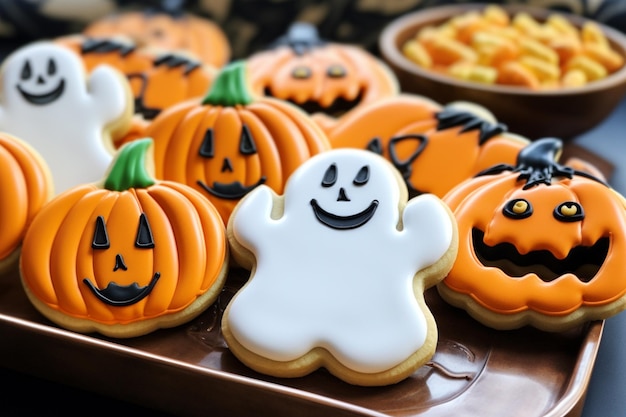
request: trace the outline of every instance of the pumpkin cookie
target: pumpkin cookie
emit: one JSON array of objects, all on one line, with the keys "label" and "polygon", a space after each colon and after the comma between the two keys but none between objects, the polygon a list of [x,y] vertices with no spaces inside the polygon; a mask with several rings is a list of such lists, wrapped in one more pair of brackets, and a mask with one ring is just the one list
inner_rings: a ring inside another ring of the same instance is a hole
[{"label": "pumpkin cookie", "polygon": [[548,331],[561,331],[591,320],[605,319],[626,308],[626,282],[624,258],[626,251],[626,207],[624,198],[600,179],[557,162],[562,146],[560,139],[546,138],[533,142],[521,151],[515,165],[498,165],[484,171],[454,188],[443,198],[457,218],[459,233],[459,253],[452,270],[437,287],[442,297],[452,305],[462,308],[483,324],[498,329],[512,329],[529,325]]},{"label": "pumpkin cookie", "polygon": [[151,139],[139,139],[122,146],[103,182],[79,185],[52,199],[35,217],[25,236],[20,261],[20,270],[23,286],[30,301],[43,315],[61,327],[81,333],[96,332],[112,337],[123,338],[144,335],[157,329],[177,326],[194,318],[215,301],[224,283],[229,263],[228,243],[222,220],[213,206],[195,190],[183,184],[155,180],[147,169]]},{"label": "pumpkin cookie", "polygon": [[326,41],[319,38],[316,27],[305,22],[296,22],[290,28],[287,34],[278,40],[267,49],[254,53],[247,59],[252,88],[258,94],[263,94],[292,102],[308,113],[325,130],[334,124],[345,114],[363,104],[374,102],[382,98],[399,94],[399,85],[397,79],[387,65],[366,50],[359,46]]},{"label": "pumpkin cookie", "polygon": [[205,98],[192,99],[165,109],[149,126],[145,134],[154,139],[156,174],[158,178],[184,183],[198,190],[214,204],[221,214],[225,225],[233,208],[242,197],[259,185],[265,184],[278,193],[282,192],[285,181],[298,166],[313,155],[331,148],[327,137],[305,112],[283,100],[253,94],[248,83],[246,61],[235,61],[220,70]]},{"label": "pumpkin cookie", "polygon": [[208,65],[220,68],[230,61],[231,53],[230,41],[219,25],[209,19],[180,10],[147,10],[125,10],[105,16],[89,24],[82,32],[85,36],[98,38],[116,36],[124,36],[129,38],[140,47],[152,47],[170,52],[181,51],[193,54],[197,58]]},{"label": "pumpkin cookie", "polygon": [[385,159],[369,151],[354,149],[329,150],[314,156],[300,166],[287,182],[284,195],[280,196],[262,184],[241,200],[230,218],[227,231],[234,258],[239,264],[251,270],[250,279],[233,298],[224,312],[222,330],[230,350],[244,363],[258,372],[281,377],[300,377],[322,367],[350,384],[371,386],[393,384],[406,378],[432,357],[438,337],[435,322],[424,300],[423,291],[443,278],[452,265],[457,249],[456,226],[452,214],[439,198],[432,195],[423,195],[407,201],[407,190],[397,172]]},{"label": "pumpkin cookie", "polygon": [[504,124],[498,123],[490,111],[480,105],[466,102],[454,102],[444,106],[423,96],[408,94],[402,94],[365,105],[347,115],[327,132],[332,148],[350,147],[370,150],[380,154],[390,161],[402,174],[411,196],[423,193],[431,193],[441,197],[460,182],[497,163],[514,163],[520,150],[530,142],[527,138],[511,133]]},{"label": "pumpkin cookie", "polygon": [[0,273],[16,265],[20,252],[21,244],[27,229],[35,216],[44,205],[53,196],[53,186],[47,166],[39,154],[29,145],[20,139],[5,133],[0,133],[0,190],[2,190],[2,208],[0,212]]}]

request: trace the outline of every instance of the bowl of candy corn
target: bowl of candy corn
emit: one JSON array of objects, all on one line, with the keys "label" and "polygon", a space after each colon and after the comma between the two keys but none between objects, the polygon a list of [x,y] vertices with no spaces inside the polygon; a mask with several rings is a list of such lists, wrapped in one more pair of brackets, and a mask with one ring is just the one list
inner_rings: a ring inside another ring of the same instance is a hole
[{"label": "bowl of candy corn", "polygon": [[380,32],[379,47],[382,56],[396,74],[403,91],[423,95],[442,103],[463,100],[483,105],[513,132],[526,136],[531,140],[551,136],[567,140],[588,131],[608,117],[626,95],[626,35],[597,21],[558,11],[524,5],[506,5],[470,3],[429,8],[406,14],[391,22]]}]

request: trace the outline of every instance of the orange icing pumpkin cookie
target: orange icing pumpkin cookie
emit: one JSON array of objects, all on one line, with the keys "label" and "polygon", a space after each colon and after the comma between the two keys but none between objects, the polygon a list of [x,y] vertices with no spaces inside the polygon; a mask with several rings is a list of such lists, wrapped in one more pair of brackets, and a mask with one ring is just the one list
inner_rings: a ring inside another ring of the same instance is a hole
[{"label": "orange icing pumpkin cookie", "polygon": [[226,223],[233,208],[244,195],[262,183],[278,192],[282,192],[285,181],[298,166],[313,155],[331,148],[327,137],[305,112],[285,101],[269,97],[252,95],[247,82],[245,61],[237,61],[221,69],[204,99],[192,99],[166,109],[151,123],[146,131],[147,136],[154,138],[156,174],[158,178],[184,183],[198,190],[216,206]]},{"label": "orange icing pumpkin cookie", "polygon": [[16,265],[24,235],[32,220],[42,207],[53,196],[53,186],[47,166],[35,149],[20,139],[5,133],[0,133],[0,188],[2,195],[0,213],[0,272],[4,272],[11,267]]},{"label": "orange icing pumpkin cookie", "polygon": [[397,79],[386,64],[364,49],[358,46],[325,41],[319,38],[317,30],[314,26],[300,21],[291,26],[287,34],[278,40],[268,49],[254,53],[248,59],[251,83],[255,92],[290,101],[297,105],[310,114],[323,129],[327,129],[345,114],[363,104],[376,101],[381,98],[399,94],[399,85]]},{"label": "orange icing pumpkin cookie", "polygon": [[562,146],[561,139],[544,138],[529,145],[520,152],[516,165],[501,165],[495,166],[462,183],[449,192],[444,199],[456,216],[459,230],[459,253],[452,270],[437,287],[442,297],[451,304],[464,309],[481,323],[497,329],[511,329],[529,325],[548,331],[561,331],[590,320],[605,319],[626,308],[626,277],[624,273],[626,246],[626,207],[624,198],[601,180],[556,162]]},{"label": "orange icing pumpkin cookie", "polygon": [[380,154],[390,161],[401,173],[412,195],[431,193],[441,197],[460,182],[497,163],[514,163],[519,151],[529,143],[528,139],[509,132],[504,124],[498,123],[487,109],[479,105],[466,102],[456,102],[443,106],[423,96],[402,94],[366,105],[354,110],[327,132],[332,148],[351,147],[370,150]]},{"label": "orange icing pumpkin cookie", "polygon": [[126,10],[111,14],[97,20],[88,25],[82,32],[86,36],[95,38],[117,36],[125,36],[129,38],[140,47],[153,47],[171,52],[178,51],[185,51],[194,55],[201,61],[207,64],[218,68],[228,63],[231,57],[231,48],[230,43],[226,35],[218,25],[210,19],[180,10],[147,10]]},{"label": "orange icing pumpkin cookie", "polygon": [[123,338],[143,335],[160,328],[177,326],[194,318],[214,302],[223,287],[229,264],[228,244],[224,226],[218,213],[208,200],[190,187],[179,183],[155,180],[149,171],[151,139],[139,139],[121,147],[103,182],[79,185],[54,198],[39,211],[25,235],[20,262],[20,273],[25,292],[36,309],[58,326],[81,333],[96,332],[112,337]]},{"label": "orange icing pumpkin cookie", "polygon": [[131,87],[134,99],[134,117],[132,127],[121,137],[113,139],[116,148],[131,140],[143,137],[148,124],[164,109],[173,105],[191,98],[205,96],[217,72],[215,67],[201,62],[191,55],[180,52],[171,52],[148,47],[139,47],[131,41],[122,37],[91,38],[81,35],[71,35],[58,38],[54,41],[68,47],[78,54],[82,59],[88,72],[101,64],[108,64],[121,71],[127,78]]},{"label": "orange icing pumpkin cookie", "polygon": [[229,220],[227,231],[234,257],[238,263],[251,271],[250,279],[232,298],[223,315],[222,330],[230,351],[245,364],[256,371],[277,377],[301,377],[322,367],[349,384],[372,386],[394,384],[408,377],[431,358],[435,351],[437,336],[435,321],[424,300],[423,291],[441,280],[453,264],[457,249],[457,231],[453,215],[445,204],[434,195],[423,195],[408,200],[408,192],[396,169],[385,159],[369,151],[357,149],[340,149],[319,153],[302,164],[289,179],[281,196],[263,184],[247,194],[236,207]]}]

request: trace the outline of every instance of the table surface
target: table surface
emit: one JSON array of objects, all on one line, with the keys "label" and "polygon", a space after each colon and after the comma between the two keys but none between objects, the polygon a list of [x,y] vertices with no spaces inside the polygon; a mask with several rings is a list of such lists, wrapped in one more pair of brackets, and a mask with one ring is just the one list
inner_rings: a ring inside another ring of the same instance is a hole
[{"label": "table surface", "polygon": [[[84,404],[93,404],[97,407],[89,407],[89,413],[91,417],[118,415],[132,415],[136,417],[167,417],[168,415],[129,403],[101,396],[97,394],[5,369],[0,368],[0,385],[4,387],[0,393],[0,415],[7,417],[20,417],[50,415],[83,415],[86,409]],[[582,412],[582,417],[626,417],[626,349],[626,311],[606,320],[603,336]],[[598,127],[574,139],[574,143],[590,150],[614,165],[614,171],[609,181],[617,191],[626,195],[626,100],[624,100],[614,112]]]}]

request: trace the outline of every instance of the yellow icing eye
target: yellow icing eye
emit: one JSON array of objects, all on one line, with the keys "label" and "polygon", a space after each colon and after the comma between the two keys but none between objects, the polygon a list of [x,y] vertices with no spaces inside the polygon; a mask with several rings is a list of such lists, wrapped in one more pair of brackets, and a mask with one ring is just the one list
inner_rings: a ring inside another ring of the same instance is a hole
[{"label": "yellow icing eye", "polygon": [[503,209],[503,214],[507,217],[514,219],[523,219],[529,217],[533,211],[532,206],[528,200],[522,199],[513,199],[506,203]]},{"label": "yellow icing eye", "polygon": [[565,202],[558,205],[555,209],[553,213],[555,218],[560,221],[567,222],[581,221],[584,217],[584,212],[582,206],[575,202]]},{"label": "yellow icing eye", "polygon": [[308,67],[298,66],[292,71],[292,77],[296,79],[307,79],[311,77],[311,71]]},{"label": "yellow icing eye", "polygon": [[342,66],[338,65],[330,65],[327,71],[327,75],[332,78],[341,78],[346,76],[346,71]]},{"label": "yellow icing eye", "polygon": [[517,214],[520,214],[525,213],[528,207],[528,202],[520,200],[520,201],[515,202],[515,203],[512,208],[512,211]]}]

